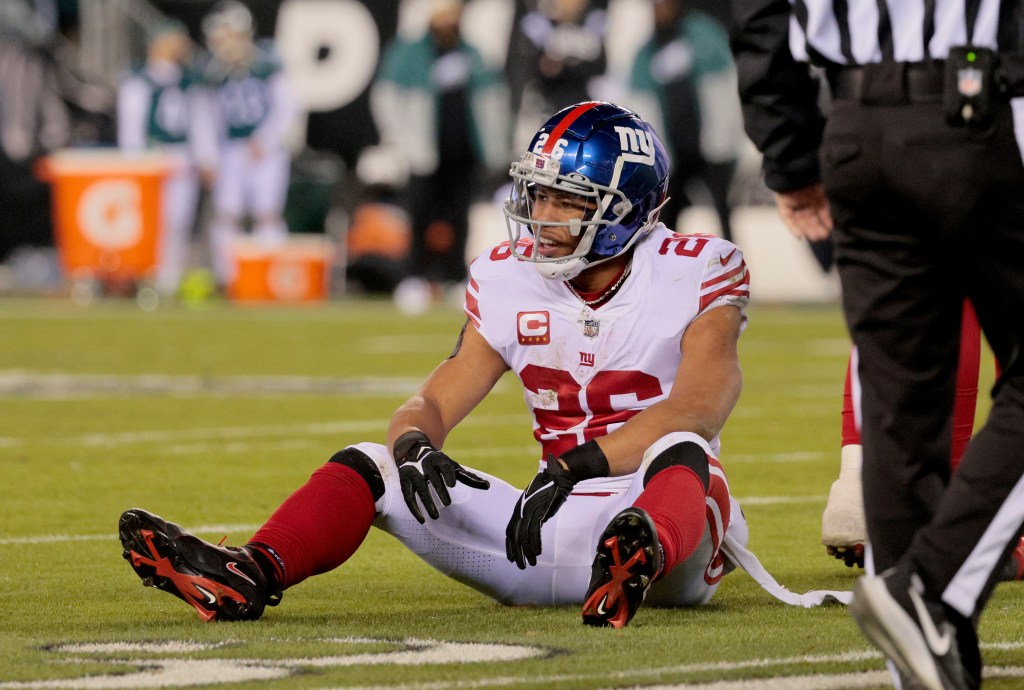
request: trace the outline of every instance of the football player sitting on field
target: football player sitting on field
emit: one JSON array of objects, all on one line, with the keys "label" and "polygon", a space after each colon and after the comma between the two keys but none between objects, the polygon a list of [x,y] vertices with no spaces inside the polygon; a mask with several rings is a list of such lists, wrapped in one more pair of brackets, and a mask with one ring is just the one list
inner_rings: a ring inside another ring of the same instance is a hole
[{"label": "football player sitting on field", "polygon": [[[393,413],[385,444],[361,443],[340,450],[280,506],[244,547],[216,547],[145,511],[135,508],[122,514],[119,527],[125,557],[143,581],[182,598],[208,620],[256,619],[288,588],[341,565],[355,552],[373,524],[389,533],[437,570],[507,604],[581,605],[584,624],[625,627],[645,599],[662,605],[695,606],[707,603],[734,562],[755,573],[743,558],[748,529],[718,460],[720,433],[742,389],[737,343],[745,324],[750,281],[739,248],[717,237],[679,235],[657,221],[669,176],[666,152],[653,129],[633,112],[609,103],[585,102],[560,111],[541,127],[511,171],[513,189],[504,209],[511,240],[481,254],[472,265],[464,309],[468,318],[452,354],[429,375],[418,392]],[[446,438],[510,368],[520,380],[542,456],[537,475],[523,492],[498,478],[463,467],[443,450]]]}]

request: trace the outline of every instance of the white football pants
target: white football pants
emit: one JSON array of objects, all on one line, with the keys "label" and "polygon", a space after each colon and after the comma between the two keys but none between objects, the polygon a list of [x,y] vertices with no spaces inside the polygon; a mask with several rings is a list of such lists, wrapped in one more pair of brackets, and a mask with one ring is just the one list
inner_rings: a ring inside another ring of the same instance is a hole
[{"label": "white football pants", "polygon": [[155,286],[161,294],[172,295],[176,292],[187,263],[189,245],[198,207],[199,183],[195,168],[184,146],[168,146],[165,150],[174,159],[175,169],[163,180],[161,206],[162,224],[158,247],[158,256]]},{"label": "white football pants", "polygon": [[233,263],[230,252],[232,243],[242,236],[242,222],[249,217],[253,220],[253,236],[256,241],[268,247],[282,244],[287,240],[288,230],[282,216],[286,200],[290,176],[290,153],[284,146],[268,149],[258,160],[252,156],[246,140],[234,140],[225,144],[221,153],[211,197],[214,217],[209,229],[213,270],[223,284],[233,279]]},{"label": "white football pants", "polygon": [[[422,525],[411,515],[402,495],[397,469],[384,445],[363,442],[353,446],[374,460],[385,482],[385,495],[375,504],[378,512],[374,525],[392,535],[436,570],[505,604],[559,605],[582,604],[588,587],[598,539],[614,515],[632,505],[643,489],[644,471],[660,450],[672,444],[672,434],[652,446],[636,474],[580,481],[558,512],[542,526],[542,551],[535,566],[522,570],[506,558],[505,529],[522,490],[486,473],[466,468],[491,482],[488,491],[469,488],[460,483],[450,490],[452,505],[445,507],[434,497],[441,516]],[[708,602],[719,584],[708,585],[704,576],[714,554],[709,528],[693,555],[652,586],[646,603],[657,605],[696,606]],[[731,496],[731,518],[728,533],[745,546],[749,537],[746,523],[738,504]]]}]

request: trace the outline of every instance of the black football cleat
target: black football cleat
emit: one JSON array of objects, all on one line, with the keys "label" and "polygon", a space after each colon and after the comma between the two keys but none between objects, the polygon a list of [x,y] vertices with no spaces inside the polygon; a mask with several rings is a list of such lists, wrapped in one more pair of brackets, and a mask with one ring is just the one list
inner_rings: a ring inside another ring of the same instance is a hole
[{"label": "black football cleat", "polygon": [[621,628],[628,624],[645,598],[652,583],[662,569],[662,554],[654,523],[644,510],[633,506],[622,511],[612,519],[599,540],[590,583],[582,612],[583,622],[588,625]]},{"label": "black football cleat", "polygon": [[858,543],[851,546],[838,546],[826,545],[827,554],[836,559],[844,562],[846,566],[851,568],[855,567],[864,569],[864,544]]},{"label": "black football cleat", "polygon": [[245,548],[223,547],[208,543],[184,531],[180,527],[142,509],[130,509],[122,514],[119,521],[119,535],[123,548],[123,556],[142,579],[143,584],[171,593],[194,607],[204,621],[257,620],[262,614],[266,605],[276,606],[282,596],[280,591],[270,592],[266,578]]}]

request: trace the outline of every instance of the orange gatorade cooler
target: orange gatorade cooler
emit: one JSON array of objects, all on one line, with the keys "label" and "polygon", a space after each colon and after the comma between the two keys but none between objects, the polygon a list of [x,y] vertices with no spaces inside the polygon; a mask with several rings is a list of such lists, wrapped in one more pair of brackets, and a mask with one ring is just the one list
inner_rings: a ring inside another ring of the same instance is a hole
[{"label": "orange gatorade cooler", "polygon": [[326,299],[329,289],[330,266],[334,255],[333,243],[323,238],[292,238],[283,245],[269,246],[250,239],[236,241],[231,248],[234,262],[234,276],[227,287],[229,299],[246,302],[311,302]]},{"label": "orange gatorade cooler", "polygon": [[51,181],[56,245],[65,274],[72,279],[93,278],[102,282],[143,280],[150,278],[157,264],[159,240],[162,232],[161,207],[161,183],[174,165],[168,157],[154,152],[125,153],[114,149],[69,150],[60,151],[41,160],[37,171],[40,177]]}]

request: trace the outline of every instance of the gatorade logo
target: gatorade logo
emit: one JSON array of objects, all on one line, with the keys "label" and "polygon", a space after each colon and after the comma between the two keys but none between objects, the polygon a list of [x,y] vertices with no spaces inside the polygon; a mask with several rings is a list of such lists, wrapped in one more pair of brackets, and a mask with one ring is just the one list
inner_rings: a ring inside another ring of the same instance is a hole
[{"label": "gatorade logo", "polygon": [[285,300],[299,300],[308,295],[311,289],[311,278],[309,268],[302,263],[287,261],[272,261],[268,271],[268,284],[271,292],[275,298]]},{"label": "gatorade logo", "polygon": [[77,221],[82,233],[89,242],[99,248],[113,250],[123,250],[138,244],[143,236],[143,225],[141,205],[141,191],[137,182],[129,179],[113,179],[94,182],[84,190],[77,207]]}]

